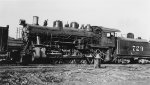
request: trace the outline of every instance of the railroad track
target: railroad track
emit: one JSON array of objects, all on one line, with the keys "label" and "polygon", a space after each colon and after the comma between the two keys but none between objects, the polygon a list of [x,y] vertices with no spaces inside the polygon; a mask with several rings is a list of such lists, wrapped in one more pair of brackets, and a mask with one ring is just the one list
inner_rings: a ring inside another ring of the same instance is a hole
[{"label": "railroad track", "polygon": [[[54,64],[56,65],[50,64],[29,64],[25,66],[18,64],[0,64],[0,69],[7,68],[58,68],[56,67],[62,68],[66,68],[67,66],[80,67],[78,68],[82,67],[80,68],[85,67],[91,67],[95,66],[92,64],[88,65],[90,64]],[[139,67],[139,65],[142,66],[150,66],[147,64],[101,64],[102,66],[102,68],[111,67],[125,66],[129,67],[127,66],[131,67],[136,66],[138,65]]]}]

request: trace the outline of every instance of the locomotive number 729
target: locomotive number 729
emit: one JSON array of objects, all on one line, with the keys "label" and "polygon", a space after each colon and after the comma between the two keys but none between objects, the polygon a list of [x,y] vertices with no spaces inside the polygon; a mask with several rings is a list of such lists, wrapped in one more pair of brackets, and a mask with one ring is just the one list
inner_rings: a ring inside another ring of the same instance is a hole
[{"label": "locomotive number 729", "polygon": [[143,46],[132,46],[134,52],[135,51],[143,51]]}]

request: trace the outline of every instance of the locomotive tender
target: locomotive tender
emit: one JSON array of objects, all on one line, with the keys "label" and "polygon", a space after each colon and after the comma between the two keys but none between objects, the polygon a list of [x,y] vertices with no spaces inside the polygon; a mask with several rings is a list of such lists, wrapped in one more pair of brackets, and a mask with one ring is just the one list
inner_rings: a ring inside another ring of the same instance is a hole
[{"label": "locomotive tender", "polygon": [[[89,23],[88,25],[84,27],[84,26],[79,27],[79,24],[76,22],[72,22],[70,25],[68,24],[63,25],[62,21],[58,20],[53,22],[53,27],[47,27],[47,21],[46,23],[45,21],[43,26],[39,26],[38,21],[39,17],[35,16],[33,18],[33,24],[29,24],[24,20],[20,20],[20,25],[22,25],[23,26],[22,31],[22,36],[19,40],[13,39],[9,39],[6,41],[7,39],[1,38],[1,42],[2,41],[8,42],[7,50],[6,51],[11,55],[8,55],[12,60],[21,62],[22,63],[27,63],[45,61],[43,62],[54,63],[93,63],[94,56],[95,54],[98,49],[101,53],[102,58],[101,59],[103,63],[109,62],[122,63],[128,61],[128,63],[137,61],[140,62],[143,60],[147,60],[147,62],[150,58],[150,46],[149,42],[143,39],[134,39],[134,35],[132,33],[128,33],[128,34],[127,38],[123,37],[117,37],[117,32],[121,31],[117,29],[108,28],[100,26],[91,26]],[[5,45],[1,44],[1,49],[3,48],[2,45],[4,46]],[[7,32],[6,34],[2,35],[8,36]]]},{"label": "locomotive tender", "polygon": [[[147,62],[145,61],[149,62],[150,56],[150,44],[147,40],[143,39],[135,39],[132,37],[125,38],[121,37],[118,37],[117,40],[117,50],[116,48],[117,52],[117,57],[119,57],[121,59],[130,59],[130,62],[138,61],[140,63]],[[124,62],[122,61],[117,61],[120,62]]]}]

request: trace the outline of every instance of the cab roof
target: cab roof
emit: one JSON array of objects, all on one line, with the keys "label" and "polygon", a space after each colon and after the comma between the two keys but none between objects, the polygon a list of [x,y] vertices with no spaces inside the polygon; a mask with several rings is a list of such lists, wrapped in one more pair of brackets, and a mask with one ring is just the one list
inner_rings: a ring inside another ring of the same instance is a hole
[{"label": "cab roof", "polygon": [[108,28],[101,26],[91,26],[97,29],[101,29],[100,30],[107,33],[112,32],[122,32],[120,30],[112,28]]}]

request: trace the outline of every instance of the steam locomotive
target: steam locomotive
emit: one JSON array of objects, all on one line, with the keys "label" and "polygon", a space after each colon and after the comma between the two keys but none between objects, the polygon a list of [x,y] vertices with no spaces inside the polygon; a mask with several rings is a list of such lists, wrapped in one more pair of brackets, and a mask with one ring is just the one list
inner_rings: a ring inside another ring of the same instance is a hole
[{"label": "steam locomotive", "polygon": [[[25,20],[21,19],[20,21],[20,25],[22,25],[22,37],[19,39],[9,39],[8,36],[8,27],[0,27],[1,31],[1,32],[5,32],[7,33],[1,33],[0,41],[1,39],[0,48],[0,59],[2,58],[9,59],[16,62],[27,63],[27,64],[33,62],[42,62],[40,61],[51,63],[86,63],[90,64],[93,63],[94,55],[96,54],[97,50],[99,50],[101,55],[101,59],[103,63],[113,62],[114,63],[125,63],[134,62],[136,61],[141,63],[146,61],[149,62],[150,56],[150,46],[149,42],[143,39],[134,39],[134,34],[130,33],[128,33],[127,38],[123,37],[117,37],[117,32],[121,31],[117,29],[108,28],[100,26],[91,26],[89,23],[87,26],[83,26],[83,24],[80,28],[78,22],[72,22],[71,24],[67,24],[63,25],[62,21],[58,20],[53,22],[53,27],[49,27],[47,26],[47,22],[45,21],[43,26],[39,26],[38,21],[39,17],[34,15],[33,20],[33,24],[27,24]],[[5,57],[3,56],[5,53]]]}]

